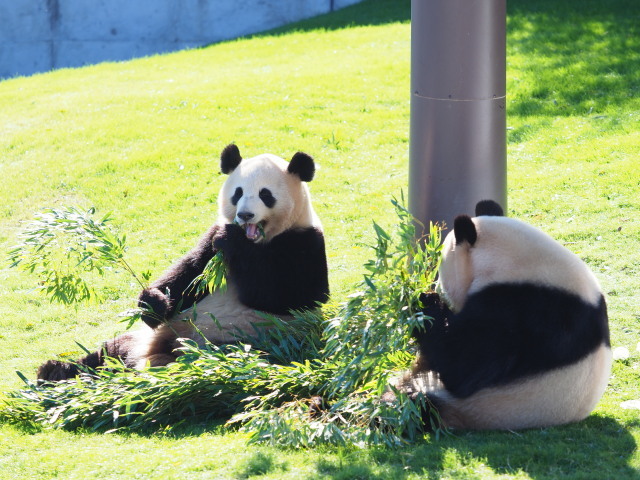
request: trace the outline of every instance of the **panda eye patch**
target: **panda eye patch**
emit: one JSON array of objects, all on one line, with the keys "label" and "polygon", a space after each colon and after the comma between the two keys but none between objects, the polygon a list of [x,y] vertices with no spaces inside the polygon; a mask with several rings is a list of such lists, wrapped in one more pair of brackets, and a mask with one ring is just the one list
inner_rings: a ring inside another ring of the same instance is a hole
[{"label": "panda eye patch", "polygon": [[268,208],[272,208],[275,205],[276,201],[275,197],[273,196],[271,191],[270,190],[266,188],[262,188],[259,192],[259,197]]},{"label": "panda eye patch", "polygon": [[231,203],[235,206],[243,195],[243,191],[241,187],[237,187],[231,199]]}]

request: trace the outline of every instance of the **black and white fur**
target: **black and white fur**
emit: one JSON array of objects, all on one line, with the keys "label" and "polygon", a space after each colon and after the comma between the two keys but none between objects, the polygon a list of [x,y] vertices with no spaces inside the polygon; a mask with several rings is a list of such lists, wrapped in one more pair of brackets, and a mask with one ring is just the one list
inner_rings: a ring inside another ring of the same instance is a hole
[{"label": "black and white fur", "polygon": [[603,394],[609,378],[612,359],[606,303],[595,276],[578,257],[540,230],[518,220],[504,217],[499,204],[485,200],[476,207],[476,217],[458,216],[444,242],[439,278],[440,294],[423,295],[424,314],[434,319],[425,321],[425,329],[413,332],[419,344],[419,357],[413,373],[404,378],[399,387],[411,394],[421,391],[435,404],[446,427],[466,429],[518,429],[549,426],[579,421],[589,415]]},{"label": "black and white fur", "polygon": [[[221,171],[229,176],[219,192],[219,219],[200,239],[197,245],[140,294],[139,305],[153,312],[142,316],[148,327],[108,340],[100,350],[81,359],[78,363],[94,368],[102,364],[104,355],[121,358],[127,366],[135,368],[165,365],[175,360],[178,338],[191,338],[202,344],[207,340],[219,344],[238,341],[240,332],[253,332],[253,323],[265,321],[258,311],[275,314],[286,320],[291,310],[314,309],[319,303],[328,301],[329,290],[324,238],[321,224],[313,209],[307,183],[314,179],[315,163],[309,155],[299,152],[288,162],[274,155],[266,154],[243,160],[236,145],[226,146],[221,155]],[[190,285],[217,251],[222,251],[227,273],[227,290],[198,296]],[[39,367],[38,378],[46,380],[59,380],[75,376],[79,370],[75,364],[52,360]],[[190,322],[181,321],[195,318],[196,330]]]}]

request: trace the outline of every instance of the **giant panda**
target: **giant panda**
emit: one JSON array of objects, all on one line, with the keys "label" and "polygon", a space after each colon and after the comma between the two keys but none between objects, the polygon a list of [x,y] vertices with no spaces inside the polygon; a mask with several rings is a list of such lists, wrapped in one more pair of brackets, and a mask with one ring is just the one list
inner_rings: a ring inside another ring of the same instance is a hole
[{"label": "giant panda", "polygon": [[[315,163],[311,156],[301,152],[295,153],[290,162],[269,153],[243,160],[236,145],[230,144],[221,152],[220,165],[222,173],[229,175],[218,194],[219,215],[216,222],[200,239],[194,248],[181,258],[139,295],[139,304],[145,313],[141,317],[147,325],[140,330],[122,335],[104,343],[101,349],[73,363],[50,360],[38,368],[38,378],[44,380],[60,380],[76,376],[81,369],[78,365],[95,368],[103,364],[104,355],[120,358],[127,367],[138,368],[166,365],[176,359],[176,348],[180,346],[178,338],[190,338],[202,345],[207,342],[222,344],[242,340],[242,332],[253,332],[252,325],[265,320],[260,311],[276,315],[287,321],[291,310],[313,309],[329,298],[328,272],[322,226],[313,208],[307,183],[314,179]],[[220,250],[226,267],[227,288],[208,294],[197,294],[191,283],[204,269],[207,263]]]},{"label": "giant panda", "polygon": [[439,277],[439,294],[427,294],[422,297],[425,318],[424,327],[415,330],[419,354],[414,370],[397,385],[411,396],[421,391],[438,411],[444,426],[456,429],[492,429],[511,430],[550,426],[579,421],[588,416],[602,396],[609,378],[612,360],[606,303],[596,278],[582,260],[542,231],[521,221],[503,216],[502,209],[495,201],[483,201],[477,204],[475,218],[464,215],[455,218],[453,230],[444,239]]}]

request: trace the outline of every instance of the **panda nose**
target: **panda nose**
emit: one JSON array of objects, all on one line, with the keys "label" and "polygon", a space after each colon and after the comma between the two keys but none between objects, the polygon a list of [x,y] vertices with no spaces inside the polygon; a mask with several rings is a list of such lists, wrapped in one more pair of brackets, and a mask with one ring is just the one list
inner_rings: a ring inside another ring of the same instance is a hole
[{"label": "panda nose", "polygon": [[245,222],[249,222],[255,215],[253,213],[247,212],[240,212],[236,214],[239,218]]}]

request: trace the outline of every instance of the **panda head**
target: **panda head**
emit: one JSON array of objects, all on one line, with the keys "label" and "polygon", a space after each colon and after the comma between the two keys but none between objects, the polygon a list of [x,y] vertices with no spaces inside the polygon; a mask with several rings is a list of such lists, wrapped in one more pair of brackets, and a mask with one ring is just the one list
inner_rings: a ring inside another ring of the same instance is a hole
[{"label": "panda head", "polygon": [[476,207],[476,216],[472,218],[466,215],[456,217],[453,230],[447,235],[443,244],[442,262],[439,273],[439,288],[453,311],[460,311],[469,295],[495,284],[531,284],[560,289],[577,295],[595,305],[600,299],[601,291],[597,281],[592,273],[580,259],[566,248],[538,229],[521,221],[503,216],[503,210],[495,201],[480,201]]},{"label": "panda head", "polygon": [[224,149],[221,155],[221,171],[229,176],[223,186],[218,198],[219,208],[219,223],[236,223],[244,228],[248,239],[257,242],[269,241],[274,237],[288,229],[313,227],[321,229],[320,223],[312,208],[309,191],[306,183],[314,179],[315,165],[312,157],[302,152],[295,153],[290,162],[271,154],[263,154],[252,158],[242,159],[237,145],[231,144]]}]

